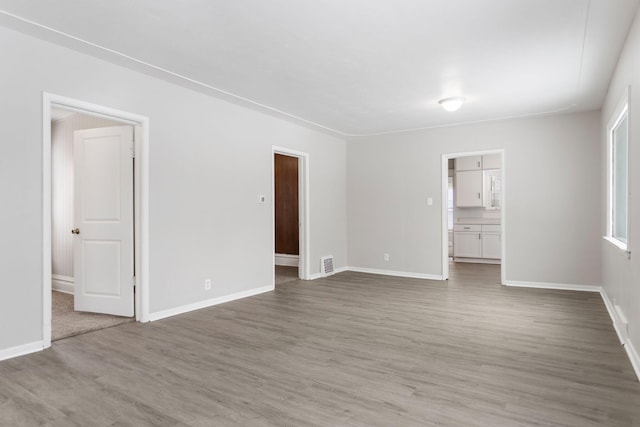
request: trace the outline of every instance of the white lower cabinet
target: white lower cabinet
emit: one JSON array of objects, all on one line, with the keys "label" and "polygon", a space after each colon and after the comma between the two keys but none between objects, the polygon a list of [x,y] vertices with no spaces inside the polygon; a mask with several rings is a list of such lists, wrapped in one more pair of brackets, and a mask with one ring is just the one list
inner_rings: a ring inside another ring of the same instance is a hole
[{"label": "white lower cabinet", "polygon": [[482,245],[482,257],[492,259],[501,259],[501,237],[499,233],[485,233],[483,232],[481,236]]},{"label": "white lower cabinet", "polygon": [[481,257],[481,225],[460,225],[456,224],[454,227],[454,257],[464,257],[477,258]]},{"label": "white lower cabinet", "polygon": [[454,258],[469,258],[495,260],[501,260],[501,242],[500,225],[478,225],[456,224],[454,227]]}]

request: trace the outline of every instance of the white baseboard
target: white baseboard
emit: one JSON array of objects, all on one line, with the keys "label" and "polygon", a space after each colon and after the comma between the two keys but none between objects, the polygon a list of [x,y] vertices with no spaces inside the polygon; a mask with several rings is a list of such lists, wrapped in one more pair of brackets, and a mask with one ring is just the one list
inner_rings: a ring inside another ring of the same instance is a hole
[{"label": "white baseboard", "polygon": [[70,294],[74,294],[74,278],[72,277],[52,274],[52,289],[57,291]]},{"label": "white baseboard", "polygon": [[223,296],[202,301],[149,314],[149,321],[154,321],[173,316],[204,308],[244,298],[275,290],[275,287],[272,285],[251,289]]},{"label": "white baseboard", "polygon": [[454,262],[465,263],[489,264],[497,264],[497,265],[501,264],[501,259],[477,258],[476,258],[454,257]]},{"label": "white baseboard", "polygon": [[5,349],[0,350],[0,361],[24,355],[40,351],[44,349],[44,345],[42,340],[41,340]]},{"label": "white baseboard", "polygon": [[533,282],[507,281],[507,286],[536,288],[545,289],[568,290],[576,291],[597,292],[599,293],[604,303],[611,320],[615,331],[621,344],[624,348],[631,363],[637,378],[640,382],[640,358],[637,351],[631,341],[629,340],[626,328],[626,319],[621,319],[618,313],[602,286],[553,283]]},{"label": "white baseboard", "polygon": [[[310,274],[308,280],[314,280],[325,277],[329,276],[325,276],[321,273]],[[341,268],[336,268],[332,274],[336,274],[348,271],[350,270],[350,267],[339,267]]]},{"label": "white baseboard", "polygon": [[600,292],[603,287],[592,285],[566,284],[562,283],[534,282],[530,282],[506,280],[506,286],[518,287],[533,288],[547,289],[562,290],[581,291],[592,292]]},{"label": "white baseboard", "polygon": [[614,329],[618,337],[621,344],[624,345],[625,339],[620,328],[619,323],[617,319],[616,311],[613,304],[612,304],[603,288],[600,293],[603,301],[614,326]]},{"label": "white baseboard", "polygon": [[280,266],[287,266],[298,267],[299,265],[299,256],[297,255],[281,254],[275,254],[274,259],[275,265]]},{"label": "white baseboard", "polygon": [[620,341],[623,346],[638,379],[640,382],[640,358],[637,351],[628,336],[626,319],[622,319],[615,307],[604,290],[603,288],[600,293],[600,294],[604,302],[614,327],[614,329]]},{"label": "white baseboard", "polygon": [[397,271],[376,269],[365,268],[355,267],[347,267],[349,271],[365,273],[390,276],[421,279],[434,280],[442,281],[445,278],[441,275],[436,275],[417,273]]},{"label": "white baseboard", "polygon": [[640,358],[635,348],[635,347],[628,338],[624,346],[625,350],[634,370],[635,374],[640,382]]}]

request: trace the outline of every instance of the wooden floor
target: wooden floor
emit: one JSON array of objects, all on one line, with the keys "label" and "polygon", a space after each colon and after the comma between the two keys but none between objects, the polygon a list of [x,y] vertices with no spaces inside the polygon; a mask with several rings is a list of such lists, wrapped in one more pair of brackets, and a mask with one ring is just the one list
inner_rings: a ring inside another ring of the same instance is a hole
[{"label": "wooden floor", "polygon": [[454,267],[449,283],[388,277],[349,272],[311,282],[291,281],[268,293],[147,324],[131,323],[55,342],[50,350],[0,362],[0,426],[106,426],[221,425],[326,426],[631,426],[640,424],[640,387],[613,329],[599,294],[500,287],[498,266],[468,264]]}]

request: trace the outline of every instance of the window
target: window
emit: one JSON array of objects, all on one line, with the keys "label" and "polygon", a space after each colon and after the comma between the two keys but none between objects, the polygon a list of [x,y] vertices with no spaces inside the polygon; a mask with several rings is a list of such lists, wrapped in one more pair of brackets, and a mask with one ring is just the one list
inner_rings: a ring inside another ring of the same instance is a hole
[{"label": "window", "polygon": [[614,114],[608,128],[608,201],[607,224],[607,239],[623,250],[627,250],[628,212],[628,147],[629,131],[628,108],[628,97],[625,98]]}]

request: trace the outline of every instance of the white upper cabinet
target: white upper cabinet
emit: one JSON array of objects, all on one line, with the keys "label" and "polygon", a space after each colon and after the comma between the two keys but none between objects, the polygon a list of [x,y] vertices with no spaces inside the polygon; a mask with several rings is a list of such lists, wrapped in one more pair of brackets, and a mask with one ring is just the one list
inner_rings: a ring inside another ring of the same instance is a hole
[{"label": "white upper cabinet", "polygon": [[483,207],[483,200],[482,196],[483,192],[483,174],[482,170],[474,170],[472,171],[464,171],[456,172],[456,189],[455,193],[456,205],[458,207]]},{"label": "white upper cabinet", "polygon": [[501,155],[499,154],[494,154],[492,155],[486,155],[482,156],[482,168],[485,169],[500,169],[501,167]]},{"label": "white upper cabinet", "polygon": [[455,159],[455,167],[456,171],[481,170],[482,168],[482,156],[469,156],[465,157],[460,157]]}]

